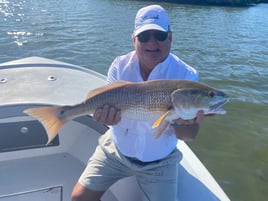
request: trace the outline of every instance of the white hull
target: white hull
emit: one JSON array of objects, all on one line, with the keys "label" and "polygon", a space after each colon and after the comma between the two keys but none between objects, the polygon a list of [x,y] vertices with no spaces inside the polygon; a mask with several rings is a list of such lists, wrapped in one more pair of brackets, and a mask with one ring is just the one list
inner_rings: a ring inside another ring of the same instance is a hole
[{"label": "white hull", "polygon": [[[98,137],[107,129],[104,125],[97,123],[89,116],[80,117],[69,123],[61,130],[58,140],[54,141],[54,145],[46,147],[46,136],[43,128],[38,121],[22,113],[25,108],[44,105],[52,105],[75,104],[85,99],[89,91],[104,84],[105,80],[104,76],[84,68],[64,63],[37,57],[32,57],[0,64],[0,86],[1,90],[0,103],[0,201],[12,201],[16,200],[23,201],[68,201],[73,187],[84,168],[89,157],[95,149]],[[213,201],[217,200],[228,201],[229,199],[208,171],[184,142],[180,141],[177,147],[184,154],[179,168],[178,201]],[[120,180],[116,183],[104,194],[102,201],[141,201],[141,193],[134,176]]]}]

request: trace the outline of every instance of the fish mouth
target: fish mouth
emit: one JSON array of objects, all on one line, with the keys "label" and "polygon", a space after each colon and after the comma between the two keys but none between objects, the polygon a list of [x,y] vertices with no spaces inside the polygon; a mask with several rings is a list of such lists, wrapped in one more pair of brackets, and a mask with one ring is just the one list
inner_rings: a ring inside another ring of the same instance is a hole
[{"label": "fish mouth", "polygon": [[216,113],[221,110],[224,110],[220,107],[225,104],[229,101],[229,99],[225,99],[225,100],[218,102],[218,103],[211,106],[209,108],[210,113]]}]

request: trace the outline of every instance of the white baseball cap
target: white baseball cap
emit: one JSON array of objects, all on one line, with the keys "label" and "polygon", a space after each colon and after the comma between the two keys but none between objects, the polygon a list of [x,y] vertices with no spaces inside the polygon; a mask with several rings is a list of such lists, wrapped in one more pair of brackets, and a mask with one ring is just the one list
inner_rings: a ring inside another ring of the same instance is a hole
[{"label": "white baseball cap", "polygon": [[141,33],[142,32],[148,30],[158,30],[166,32],[170,31],[169,26],[168,14],[167,13],[164,8],[158,5],[151,5],[142,8],[137,12],[135,20],[135,26],[133,34],[134,37]]}]

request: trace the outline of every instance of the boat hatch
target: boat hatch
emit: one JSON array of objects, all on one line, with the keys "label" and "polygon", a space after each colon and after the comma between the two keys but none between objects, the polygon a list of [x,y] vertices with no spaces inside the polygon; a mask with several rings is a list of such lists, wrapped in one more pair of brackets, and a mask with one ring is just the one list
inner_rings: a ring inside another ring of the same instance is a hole
[{"label": "boat hatch", "polygon": [[52,146],[58,146],[59,144],[59,138],[57,137],[48,145],[46,145],[47,141],[47,137],[46,132],[42,125],[36,120],[31,120],[27,121],[13,122],[0,123],[0,153],[3,152],[13,151],[20,150],[36,148]]},{"label": "boat hatch", "polygon": [[44,201],[62,201],[62,187],[60,186],[56,186],[58,187],[52,187],[44,189],[37,190],[15,194],[3,196],[0,196],[0,200],[3,201],[12,201],[16,200],[25,201],[33,200]]}]

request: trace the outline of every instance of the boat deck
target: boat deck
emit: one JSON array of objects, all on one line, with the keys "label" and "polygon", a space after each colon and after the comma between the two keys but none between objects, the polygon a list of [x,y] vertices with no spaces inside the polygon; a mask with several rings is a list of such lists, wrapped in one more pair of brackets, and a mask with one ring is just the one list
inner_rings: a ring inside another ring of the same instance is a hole
[{"label": "boat deck", "polygon": [[0,198],[1,201],[17,200],[19,198],[26,201],[26,197],[41,193],[43,195],[38,197],[44,200],[57,201],[70,199],[70,194],[68,193],[63,193],[63,190],[67,192],[71,192],[71,191],[79,176],[82,170],[83,170],[84,164],[71,155],[67,153],[60,153],[51,155],[26,158],[16,160],[0,162],[0,178],[1,194],[6,194]]},{"label": "boat deck", "polygon": [[[94,151],[97,144],[97,140],[100,135],[99,132],[106,129],[104,126],[100,125],[93,127],[93,129],[85,125],[86,122],[89,126],[92,120],[89,116],[85,116],[69,123],[68,123],[62,132],[62,135],[68,135],[67,139],[63,136],[60,140],[60,144],[56,146],[33,148],[30,147],[20,150],[9,151],[0,153],[0,201],[23,200],[23,201],[34,200],[41,200],[57,201],[70,200],[71,193],[73,188],[84,168],[89,157]],[[108,190],[102,200],[107,200],[111,201],[116,200]],[[6,124],[10,124],[10,122],[0,121],[1,128]],[[19,121],[19,125],[24,126],[26,121]]]}]

